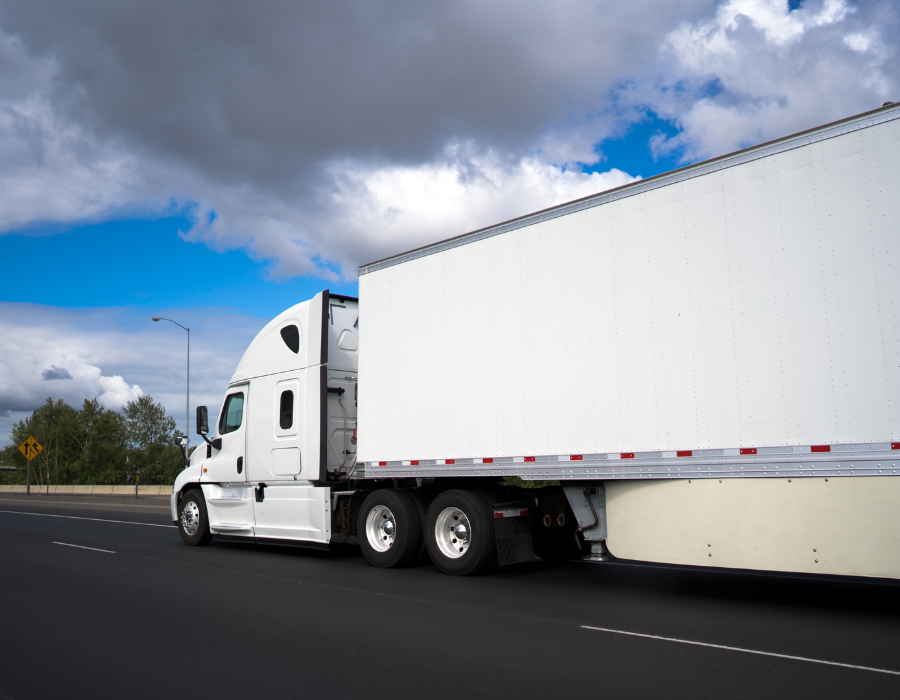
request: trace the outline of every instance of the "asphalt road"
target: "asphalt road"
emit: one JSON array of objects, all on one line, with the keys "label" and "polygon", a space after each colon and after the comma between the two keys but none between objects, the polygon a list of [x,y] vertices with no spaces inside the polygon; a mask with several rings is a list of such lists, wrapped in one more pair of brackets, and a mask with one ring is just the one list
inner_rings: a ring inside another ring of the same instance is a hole
[{"label": "asphalt road", "polygon": [[[900,698],[900,583],[762,574],[640,565],[623,562],[517,566],[476,578],[444,577],[430,565],[401,570],[375,570],[351,547],[329,552],[288,548],[217,544],[198,549],[183,545],[162,506],[119,502],[73,504],[0,498],[0,700],[43,698],[297,698],[706,698]],[[655,638],[662,637],[782,655],[772,656]],[[783,657],[787,656],[886,670],[895,674]]]}]

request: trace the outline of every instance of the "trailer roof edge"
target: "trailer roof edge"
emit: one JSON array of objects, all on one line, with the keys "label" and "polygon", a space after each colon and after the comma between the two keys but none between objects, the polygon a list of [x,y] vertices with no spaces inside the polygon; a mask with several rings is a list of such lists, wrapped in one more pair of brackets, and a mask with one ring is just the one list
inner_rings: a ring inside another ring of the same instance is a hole
[{"label": "trailer roof edge", "polygon": [[900,118],[900,101],[873,110],[730,153],[608,190],[457,236],[446,239],[362,265],[358,269],[359,276],[450,249],[621,199],[772,155]]}]

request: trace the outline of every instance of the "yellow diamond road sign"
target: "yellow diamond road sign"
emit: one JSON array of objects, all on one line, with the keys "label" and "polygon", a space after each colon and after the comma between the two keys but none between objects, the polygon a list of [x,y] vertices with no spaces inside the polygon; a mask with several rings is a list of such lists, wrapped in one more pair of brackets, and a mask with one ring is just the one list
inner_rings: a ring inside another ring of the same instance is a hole
[{"label": "yellow diamond road sign", "polygon": [[29,437],[18,448],[21,453],[29,460],[34,459],[44,448],[38,443],[34,437]]}]

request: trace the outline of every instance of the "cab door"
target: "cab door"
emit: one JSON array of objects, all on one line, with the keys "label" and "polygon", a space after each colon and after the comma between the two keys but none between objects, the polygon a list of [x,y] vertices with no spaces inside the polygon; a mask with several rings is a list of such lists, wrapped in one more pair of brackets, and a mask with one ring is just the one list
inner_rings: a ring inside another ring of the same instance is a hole
[{"label": "cab door", "polygon": [[253,497],[254,533],[258,541],[266,539],[326,543],[330,540],[330,504],[328,487],[316,487],[311,481],[319,476],[318,452],[310,451],[310,442],[320,440],[319,419],[321,408],[319,381],[309,382],[319,376],[319,367],[257,378],[253,380],[253,397],[249,407],[251,416],[248,431],[250,462],[246,473]]},{"label": "cab door", "polygon": [[251,489],[247,486],[246,443],[246,430],[249,408],[249,383],[230,387],[221,410],[215,436],[222,439],[221,450],[211,449],[211,455],[204,461],[201,480],[212,532],[220,534],[252,535],[253,513]]}]

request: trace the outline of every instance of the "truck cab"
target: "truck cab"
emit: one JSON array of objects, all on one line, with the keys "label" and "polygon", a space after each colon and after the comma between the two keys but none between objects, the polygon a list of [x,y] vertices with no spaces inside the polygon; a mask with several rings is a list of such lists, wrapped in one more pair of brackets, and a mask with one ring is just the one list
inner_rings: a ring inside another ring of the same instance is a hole
[{"label": "truck cab", "polygon": [[[189,467],[177,479],[172,498],[173,519],[189,537],[284,542],[324,547],[331,539],[331,487],[344,481],[356,466],[356,421],[359,338],[359,300],[323,291],[309,301],[291,307],[267,324],[249,346],[228,385],[212,434],[209,429],[206,407],[198,407],[197,425],[206,442],[193,453]],[[186,511],[181,503],[188,492],[196,492]]]}]

